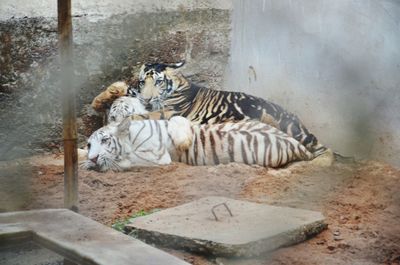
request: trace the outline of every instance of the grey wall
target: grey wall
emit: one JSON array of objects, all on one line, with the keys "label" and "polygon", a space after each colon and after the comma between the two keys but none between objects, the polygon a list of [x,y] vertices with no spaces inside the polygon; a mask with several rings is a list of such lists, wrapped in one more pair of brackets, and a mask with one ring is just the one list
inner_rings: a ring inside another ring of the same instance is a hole
[{"label": "grey wall", "polygon": [[360,158],[370,157],[387,161],[399,165],[400,139],[400,116],[399,112],[400,98],[400,1],[380,0],[309,0],[305,1],[283,0],[234,0],[231,54],[225,88],[243,91],[273,100],[293,112],[298,114],[303,121],[322,142],[345,155],[355,155]]}]

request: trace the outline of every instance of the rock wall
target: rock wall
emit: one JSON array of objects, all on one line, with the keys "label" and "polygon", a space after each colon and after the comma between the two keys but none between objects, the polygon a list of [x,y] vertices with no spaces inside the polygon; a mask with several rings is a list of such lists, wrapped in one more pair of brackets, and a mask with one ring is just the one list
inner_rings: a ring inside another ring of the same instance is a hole
[{"label": "rock wall", "polygon": [[[211,1],[167,1],[144,1],[140,6],[137,2],[133,8],[130,1],[123,1],[117,5],[110,1],[74,1],[73,12],[74,59],[75,81],[77,89],[78,114],[80,143],[84,144],[85,137],[101,125],[101,118],[88,107],[93,97],[112,82],[123,79],[127,80],[137,75],[141,63],[155,61],[174,62],[186,59],[187,64],[182,72],[192,80],[216,88],[220,87],[228,58],[230,26],[230,1],[215,3]],[[0,119],[0,161],[50,148],[59,148],[61,137],[61,103],[59,83],[59,68],[57,50],[57,25],[55,7],[46,5],[47,1],[37,1],[34,8],[30,9],[25,6],[29,1],[10,1],[6,0],[1,3],[0,19],[0,102],[1,106]]]}]

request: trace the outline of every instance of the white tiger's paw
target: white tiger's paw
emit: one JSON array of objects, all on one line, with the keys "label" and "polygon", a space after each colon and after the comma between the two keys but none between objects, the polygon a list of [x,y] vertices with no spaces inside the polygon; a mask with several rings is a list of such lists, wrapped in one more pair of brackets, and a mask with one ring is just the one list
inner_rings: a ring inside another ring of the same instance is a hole
[{"label": "white tiger's paw", "polygon": [[191,145],[193,140],[193,134],[191,126],[191,122],[187,119],[183,117],[179,116],[175,116],[170,119],[168,123],[168,132],[171,137],[176,148],[180,151],[184,151],[190,148]]}]

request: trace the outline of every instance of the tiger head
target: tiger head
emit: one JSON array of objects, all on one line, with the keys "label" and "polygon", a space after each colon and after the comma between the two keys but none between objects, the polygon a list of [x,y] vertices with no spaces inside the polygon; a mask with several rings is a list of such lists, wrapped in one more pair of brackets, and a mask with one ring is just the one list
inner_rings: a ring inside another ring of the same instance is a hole
[{"label": "tiger head", "polygon": [[86,169],[94,169],[100,171],[106,171],[110,169],[114,171],[121,171],[122,169],[118,163],[121,159],[119,157],[120,149],[120,145],[117,138],[114,135],[118,127],[112,125],[108,125],[101,128],[96,131],[89,137],[87,146],[88,150],[86,165]]},{"label": "tiger head", "polygon": [[190,121],[185,118],[177,116],[172,118],[168,121],[133,120],[129,117],[118,123],[112,123],[97,130],[89,137],[87,148],[87,159],[81,166],[85,169],[92,169],[103,172],[108,170],[119,171],[127,170],[136,166],[152,166],[163,165],[171,163],[171,158],[169,150],[175,150],[181,152],[189,148],[192,142],[192,131]]},{"label": "tiger head", "polygon": [[182,76],[174,70],[181,67],[185,64],[182,62],[173,64],[165,64],[161,63],[147,64],[142,65],[139,76],[139,86],[141,95],[145,100],[149,101],[160,98],[162,99],[167,97],[179,88],[183,83],[187,82]]},{"label": "tiger head", "polygon": [[138,98],[123,96],[124,97],[117,98],[113,103],[110,108],[110,109],[108,117],[108,123],[114,123],[112,122],[118,123],[122,122],[125,118],[129,116],[134,114],[138,114],[139,115],[148,113],[148,112],[145,108],[140,99]]}]

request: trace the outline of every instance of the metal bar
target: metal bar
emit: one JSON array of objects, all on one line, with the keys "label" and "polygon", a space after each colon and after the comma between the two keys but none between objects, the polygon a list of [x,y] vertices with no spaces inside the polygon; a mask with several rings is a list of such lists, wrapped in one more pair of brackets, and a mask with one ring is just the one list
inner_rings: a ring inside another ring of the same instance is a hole
[{"label": "metal bar", "polygon": [[225,208],[228,212],[231,217],[233,217],[233,215],[231,211],[226,203],[226,202],[222,203],[221,203],[213,206],[211,210],[212,213],[216,221],[220,221],[219,220],[215,212],[215,209],[220,206],[225,206]]},{"label": "metal bar", "polygon": [[60,60],[61,72],[61,79],[60,77],[62,93],[63,130],[64,148],[64,207],[78,212],[78,178],[77,143],[76,112],[75,114],[75,87],[73,83],[73,66],[72,62],[73,54],[72,46],[73,42],[71,11],[71,0],[58,0],[58,33]]}]

